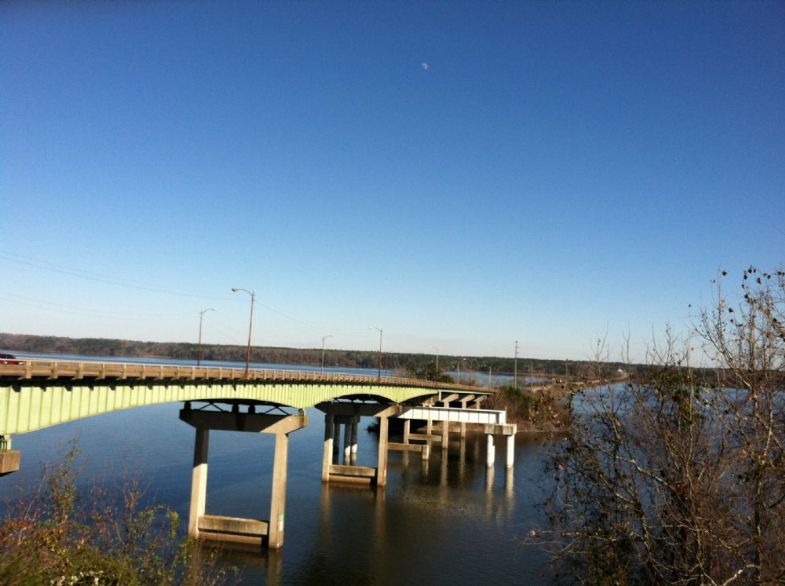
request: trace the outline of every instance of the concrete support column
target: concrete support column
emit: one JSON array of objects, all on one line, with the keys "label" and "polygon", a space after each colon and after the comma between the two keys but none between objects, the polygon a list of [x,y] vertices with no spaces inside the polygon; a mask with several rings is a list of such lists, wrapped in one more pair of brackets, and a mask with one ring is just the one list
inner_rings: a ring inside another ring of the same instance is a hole
[{"label": "concrete support column", "polygon": [[378,458],[377,469],[377,486],[386,486],[387,478],[388,437],[389,425],[387,416],[380,416],[379,437]]},{"label": "concrete support column", "polygon": [[411,420],[405,418],[403,426],[403,444],[410,444],[410,438]]},{"label": "concrete support column", "polygon": [[333,462],[334,424],[334,415],[327,413],[325,416],[325,426],[324,439],[323,456],[322,477],[322,482],[329,482],[329,470]]},{"label": "concrete support column", "polygon": [[199,518],[205,514],[206,510],[207,481],[208,463],[209,430],[197,428],[195,435],[195,443],[192,476],[192,483],[188,531],[189,535],[193,537],[199,537]]},{"label": "concrete support column", "polygon": [[507,444],[506,457],[506,467],[509,469],[513,467],[514,463],[514,459],[515,445],[514,446],[515,435],[513,434],[506,437]]},{"label": "concrete support column", "polygon": [[487,442],[487,454],[486,463],[487,467],[493,467],[495,463],[495,449],[494,438],[493,434],[486,434]]},{"label": "concrete support column", "polygon": [[466,422],[461,422],[460,425],[460,436],[463,440],[466,436],[467,430],[467,426]]},{"label": "concrete support column", "polygon": [[360,416],[353,416],[351,422],[351,464],[354,465],[356,464],[358,455],[358,429],[360,420]]},{"label": "concrete support column", "polygon": [[442,421],[442,437],[441,446],[442,450],[448,450],[449,440],[449,421]]},{"label": "concrete support column", "polygon": [[351,419],[344,419],[343,427],[344,429],[344,444],[343,465],[351,465],[351,454],[352,430]]},{"label": "concrete support column", "polygon": [[283,546],[285,513],[287,472],[288,452],[288,434],[280,432],[275,434],[275,450],[274,454],[272,488],[270,515],[267,537],[267,547],[271,549],[277,549]]},{"label": "concrete support column", "polygon": [[340,420],[334,417],[333,422],[333,448],[335,452],[338,452],[341,446],[340,440],[341,436],[341,427]]}]

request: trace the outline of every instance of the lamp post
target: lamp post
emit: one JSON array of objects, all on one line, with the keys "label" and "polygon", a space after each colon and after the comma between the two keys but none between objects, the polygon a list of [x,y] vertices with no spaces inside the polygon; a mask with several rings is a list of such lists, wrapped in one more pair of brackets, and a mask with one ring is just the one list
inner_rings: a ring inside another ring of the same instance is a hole
[{"label": "lamp post", "polygon": [[200,311],[199,327],[198,338],[197,361],[197,366],[200,366],[201,361],[202,357],[202,330],[203,320],[204,314],[210,311],[217,311],[212,308],[208,308]]},{"label": "lamp post", "polygon": [[253,312],[255,300],[255,292],[253,291],[241,288],[232,288],[231,291],[236,292],[241,291],[247,293],[250,297],[251,304],[250,309],[249,328],[247,349],[246,354],[245,377],[248,377],[250,358],[253,317]]},{"label": "lamp post", "polygon": [[383,329],[375,326],[371,326],[371,329],[374,329],[378,331],[380,335],[379,342],[379,357],[378,376],[378,380],[382,379],[381,378],[382,360],[382,353],[383,333]]},{"label": "lamp post", "polygon": [[326,335],[321,338],[322,343],[321,360],[321,370],[322,374],[324,372],[325,354],[325,343],[326,339],[333,337],[333,335]]},{"label": "lamp post", "polygon": [[517,368],[518,350],[519,346],[517,340],[515,341],[514,362],[514,383],[513,387],[517,389]]}]

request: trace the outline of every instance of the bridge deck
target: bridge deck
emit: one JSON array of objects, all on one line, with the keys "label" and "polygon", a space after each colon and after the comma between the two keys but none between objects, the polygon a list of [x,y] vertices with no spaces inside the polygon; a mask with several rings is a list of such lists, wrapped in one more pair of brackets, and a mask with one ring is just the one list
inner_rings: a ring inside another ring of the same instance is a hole
[{"label": "bridge deck", "polygon": [[205,401],[212,402],[253,402],[302,409],[327,401],[357,396],[374,397],[382,404],[401,404],[414,400],[423,400],[446,390],[451,395],[473,397],[490,394],[493,390],[465,385],[447,384],[411,378],[273,369],[250,369],[246,375],[245,368],[204,367],[158,364],[107,362],[27,360],[17,364],[0,364],[0,451],[8,449],[11,435],[25,433],[53,425],[117,410],[171,402]]},{"label": "bridge deck", "polygon": [[412,387],[439,390],[450,390],[486,394],[494,393],[492,389],[468,385],[441,383],[413,378],[326,372],[273,369],[249,369],[247,373],[244,368],[205,366],[189,366],[147,363],[102,362],[34,360],[22,360],[20,364],[0,364],[0,384],[12,384],[19,380],[42,379],[64,382],[64,379],[78,380],[89,379],[99,380],[110,379],[124,380],[133,379],[166,381],[226,381],[262,383],[269,382],[348,384],[363,384]]}]

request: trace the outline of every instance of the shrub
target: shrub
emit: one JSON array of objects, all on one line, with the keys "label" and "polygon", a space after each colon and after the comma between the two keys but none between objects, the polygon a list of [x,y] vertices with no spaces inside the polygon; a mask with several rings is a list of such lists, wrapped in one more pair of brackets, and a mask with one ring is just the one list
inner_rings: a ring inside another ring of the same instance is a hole
[{"label": "shrub", "polygon": [[109,585],[124,585],[173,584],[187,581],[202,584],[219,584],[228,577],[229,573],[217,570],[210,560],[203,564],[194,554],[197,543],[178,535],[179,518],[176,512],[164,506],[143,504],[143,493],[136,482],[129,482],[119,496],[105,490],[95,489],[86,494],[76,487],[74,468],[79,451],[73,443],[60,465],[44,471],[43,478],[36,490],[15,502],[0,523],[0,583],[10,585],[36,585],[67,586],[92,584]]}]

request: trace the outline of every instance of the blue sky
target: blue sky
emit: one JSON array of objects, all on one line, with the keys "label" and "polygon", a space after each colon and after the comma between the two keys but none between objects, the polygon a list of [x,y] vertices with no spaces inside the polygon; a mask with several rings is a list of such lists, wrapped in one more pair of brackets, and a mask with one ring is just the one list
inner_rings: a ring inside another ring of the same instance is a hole
[{"label": "blue sky", "polygon": [[750,262],[769,269],[782,264],[785,237],[785,6],[782,2],[210,2],[4,3],[0,7],[0,332],[194,341],[200,308],[215,307],[204,323],[208,342],[243,344],[249,298],[229,291],[238,286],[258,292],[254,344],[316,347],[327,333],[334,348],[373,348],[381,325],[389,350],[511,356],[516,338],[524,356],[584,359],[596,337],[607,335],[614,346],[628,330],[639,358],[654,329],[686,327],[689,312],[712,301],[711,281],[720,267],[737,276]]}]

